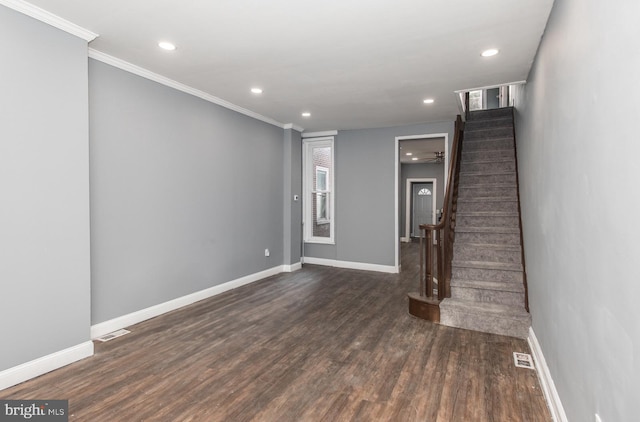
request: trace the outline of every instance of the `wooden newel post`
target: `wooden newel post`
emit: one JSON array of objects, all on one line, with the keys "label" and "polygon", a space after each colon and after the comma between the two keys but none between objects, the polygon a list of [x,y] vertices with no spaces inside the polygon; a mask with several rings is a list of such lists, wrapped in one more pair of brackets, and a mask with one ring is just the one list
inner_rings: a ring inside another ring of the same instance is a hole
[{"label": "wooden newel post", "polygon": [[426,230],[426,251],[425,255],[426,265],[426,297],[430,299],[433,297],[433,247],[433,230]]},{"label": "wooden newel post", "polygon": [[436,234],[437,252],[437,262],[438,266],[437,268],[438,290],[438,300],[443,300],[445,296],[445,287],[444,264],[443,248],[442,237],[442,231],[438,230]]},{"label": "wooden newel post", "polygon": [[424,285],[425,281],[424,270],[424,243],[423,239],[424,235],[424,228],[420,227],[420,261],[419,284],[419,295],[424,297]]}]

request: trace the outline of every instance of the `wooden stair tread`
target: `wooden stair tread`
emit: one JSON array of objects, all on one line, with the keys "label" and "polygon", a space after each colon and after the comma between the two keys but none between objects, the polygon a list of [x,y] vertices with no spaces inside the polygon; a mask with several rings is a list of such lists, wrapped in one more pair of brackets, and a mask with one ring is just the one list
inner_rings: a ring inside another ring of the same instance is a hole
[{"label": "wooden stair tread", "polygon": [[454,243],[454,251],[456,247],[465,247],[482,248],[499,250],[512,251],[520,251],[520,245],[516,245],[494,244],[490,243],[464,242],[460,242],[455,245]]},{"label": "wooden stair tread", "polygon": [[452,260],[452,267],[465,268],[470,268],[485,269],[505,271],[510,271],[523,272],[522,264],[510,263],[497,262],[483,261],[460,261]]},{"label": "wooden stair tread", "polygon": [[519,228],[507,227],[483,227],[465,226],[461,226],[457,225],[455,229],[456,232],[477,233],[501,233],[499,234],[512,233],[519,234],[520,232]]},{"label": "wooden stair tread", "polygon": [[485,290],[505,291],[519,293],[524,293],[524,287],[521,282],[507,281],[480,280],[462,279],[451,279],[451,287],[473,288]]},{"label": "wooden stair tread", "polygon": [[514,171],[499,171],[492,170],[488,171],[460,171],[460,175],[471,176],[479,176],[500,175],[514,175],[517,173]]},{"label": "wooden stair tread", "polygon": [[477,196],[469,198],[458,197],[458,202],[472,203],[475,202],[517,202],[517,197],[513,198],[510,194],[509,196]]},{"label": "wooden stair tread", "polygon": [[520,215],[516,212],[506,211],[459,211],[455,214],[458,216],[473,216],[502,217],[500,216],[509,217],[516,216]]},{"label": "wooden stair tread", "polygon": [[505,319],[516,319],[527,320],[530,318],[530,314],[521,306],[508,305],[489,302],[479,302],[447,298],[439,305],[442,307],[446,307],[453,310],[457,310],[478,315],[490,315],[499,317]]}]

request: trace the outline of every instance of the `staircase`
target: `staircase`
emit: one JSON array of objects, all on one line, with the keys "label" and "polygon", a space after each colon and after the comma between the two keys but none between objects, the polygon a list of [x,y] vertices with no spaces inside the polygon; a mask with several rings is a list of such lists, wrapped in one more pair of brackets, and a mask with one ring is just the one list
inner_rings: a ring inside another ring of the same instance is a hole
[{"label": "staircase", "polygon": [[525,308],[524,270],[522,256],[514,140],[513,113],[512,107],[472,112],[465,125],[459,177],[454,249],[451,276],[451,297],[440,302],[440,322],[444,325],[497,334],[523,338],[527,338],[531,320],[530,315]]}]

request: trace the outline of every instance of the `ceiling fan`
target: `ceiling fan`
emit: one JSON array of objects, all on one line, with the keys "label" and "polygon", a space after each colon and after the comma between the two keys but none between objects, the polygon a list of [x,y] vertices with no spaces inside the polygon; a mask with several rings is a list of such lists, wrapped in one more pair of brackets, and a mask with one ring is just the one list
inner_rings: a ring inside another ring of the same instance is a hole
[{"label": "ceiling fan", "polygon": [[444,158],[445,154],[443,151],[437,151],[433,153],[435,157],[431,158],[428,158],[423,161],[425,163],[430,163],[439,164],[443,162],[444,162]]}]

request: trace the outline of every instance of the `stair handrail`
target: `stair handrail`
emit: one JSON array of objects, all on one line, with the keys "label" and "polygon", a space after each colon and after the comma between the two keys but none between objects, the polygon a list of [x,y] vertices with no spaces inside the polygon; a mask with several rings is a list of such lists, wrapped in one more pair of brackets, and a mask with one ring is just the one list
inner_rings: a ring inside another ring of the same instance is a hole
[{"label": "stair handrail", "polygon": [[434,231],[436,240],[437,278],[438,300],[442,300],[447,297],[451,297],[450,283],[452,270],[453,244],[455,233],[458,188],[464,123],[460,115],[458,115],[455,122],[454,135],[450,161],[449,171],[441,218],[438,224],[424,224],[419,226],[420,232],[420,296],[433,299],[433,247]]}]

